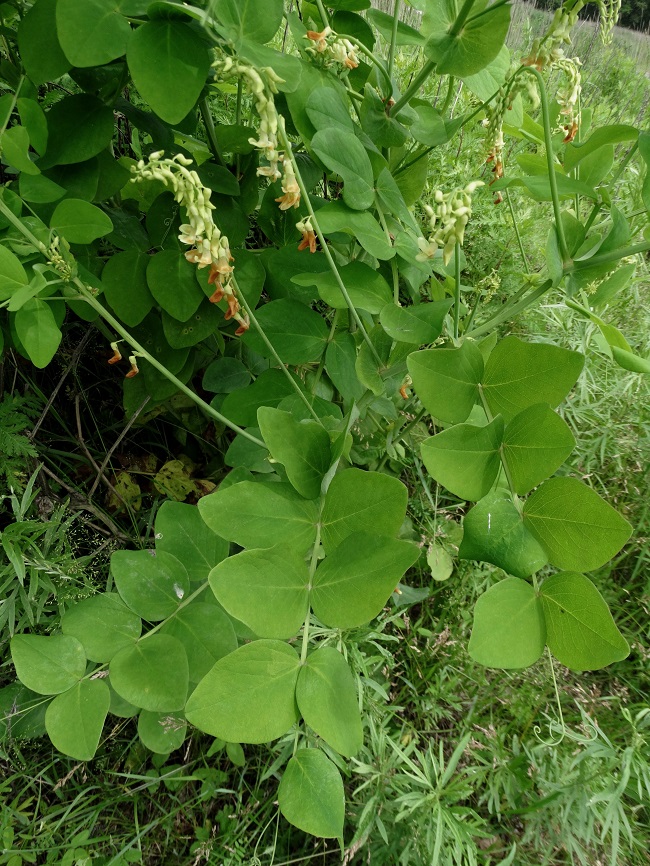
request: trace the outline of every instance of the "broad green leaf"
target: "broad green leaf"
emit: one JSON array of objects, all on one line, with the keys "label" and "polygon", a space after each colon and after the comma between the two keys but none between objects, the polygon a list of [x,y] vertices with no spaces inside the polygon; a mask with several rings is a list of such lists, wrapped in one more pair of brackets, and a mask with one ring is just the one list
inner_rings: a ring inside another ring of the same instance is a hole
[{"label": "broad green leaf", "polygon": [[57,26],[57,33],[61,47],[73,67],[86,67],[101,66],[124,55],[131,32],[131,28],[127,20],[118,10],[116,0],[57,0],[56,14]]},{"label": "broad green leaf", "polygon": [[464,519],[464,535],[459,550],[459,558],[489,562],[518,577],[528,577],[541,569],[548,561],[548,556],[536,539],[527,529],[522,520],[522,516],[513,503],[508,493],[504,491],[496,491],[487,496],[471,509]]},{"label": "broad green leaf", "polygon": [[333,338],[328,344],[326,351],[326,360],[325,369],[330,379],[345,400],[359,399],[366,390],[356,375],[356,367],[357,349],[353,336],[347,331],[336,332]]},{"label": "broad green leaf", "polygon": [[427,554],[427,564],[431,571],[432,578],[437,581],[442,582],[448,579],[454,571],[453,559],[446,549],[440,544],[434,542],[429,547]]},{"label": "broad green leaf", "polygon": [[101,277],[105,297],[113,310],[126,325],[132,327],[141,323],[155,304],[147,283],[147,266],[151,257],[138,250],[128,250],[111,255],[102,271]]},{"label": "broad green leaf", "polygon": [[163,620],[174,613],[182,599],[188,594],[190,587],[188,573],[180,560],[166,551],[143,550],[132,551],[123,550],[114,552],[111,557],[110,566],[117,590],[124,601],[133,611],[146,620],[152,622]]},{"label": "broad green leaf", "polygon": [[[358,211],[346,206],[344,202],[340,200],[327,202],[318,212],[318,221],[322,231],[326,236],[333,233],[343,232],[350,235],[371,255],[380,260],[387,260],[393,258],[396,253],[395,248],[389,243],[378,221],[367,211]],[[399,180],[404,175],[398,175],[398,186]]]},{"label": "broad green leaf", "polygon": [[336,127],[352,133],[354,129],[354,124],[345,101],[341,99],[339,92],[330,86],[323,86],[314,88],[308,96],[305,107],[306,113],[316,130],[326,129]]},{"label": "broad green leaf", "polygon": [[190,682],[199,682],[208,672],[218,660],[237,649],[237,640],[231,620],[217,605],[199,601],[190,604],[180,610],[162,626],[161,633],[170,635],[180,641],[187,653]]},{"label": "broad green leaf", "polygon": [[492,422],[482,427],[464,424],[451,427],[424,441],[421,446],[422,460],[429,473],[434,479],[460,498],[474,501],[479,500],[488,494],[496,479],[500,468],[500,449],[503,437],[504,425],[502,417],[498,415]]},{"label": "broad green leaf", "polygon": [[57,166],[74,164],[86,161],[97,155],[111,144],[113,136],[113,111],[96,97],[88,94],[76,94],[64,98],[52,106],[47,113],[48,133],[48,144],[46,154],[39,164],[42,169]]},{"label": "broad green leaf", "polygon": [[611,349],[614,361],[622,368],[629,371],[637,373],[650,373],[650,360],[641,357],[630,351],[625,350],[618,346],[612,346]]},{"label": "broad green leaf", "polygon": [[590,296],[589,300],[591,308],[597,308],[609,303],[621,290],[627,286],[634,275],[636,268],[636,263],[632,263],[621,267],[599,285],[595,293]]},{"label": "broad green leaf", "polygon": [[426,10],[422,22],[421,32],[428,37],[424,50],[428,58],[436,62],[436,73],[447,74],[463,77],[474,75],[496,58],[504,43],[510,25],[510,4],[487,7],[485,3],[476,4],[476,11],[472,11],[457,35],[453,31],[453,25],[463,4],[458,0],[428,0]]},{"label": "broad green leaf", "polygon": [[170,553],[181,561],[191,580],[205,580],[211,569],[228,556],[230,544],[207,526],[197,507],[180,502],[166,501],[160,507],[156,515],[155,526],[156,550]]},{"label": "broad green leaf", "polygon": [[[263,305],[255,313],[256,319],[272,345],[285,364],[298,365],[317,361],[324,351],[328,335],[327,325],[321,316],[298,301],[287,299],[280,299]],[[265,357],[272,357],[271,353],[255,328],[251,327],[242,338],[249,347]]]},{"label": "broad green leaf", "polygon": [[418,559],[420,551],[413,543],[384,537],[375,532],[356,532],[346,537],[325,559],[317,569],[313,582],[311,602],[315,615],[325,624],[334,628],[352,628],[365,624],[378,615],[408,568]]},{"label": "broad green leaf", "polygon": [[239,358],[225,357],[216,358],[206,369],[203,377],[202,386],[204,390],[220,394],[228,394],[241,389],[245,389],[251,380],[251,374]]},{"label": "broad green leaf", "polygon": [[299,673],[296,695],[299,710],[305,722],[334,749],[346,757],[354,757],[364,741],[357,693],[351,671],[343,656],[332,647],[323,647],[309,654]]},{"label": "broad green leaf", "polygon": [[[353,261],[338,269],[351,301],[355,308],[365,310],[374,315],[379,313],[392,299],[390,286],[379,272],[363,262]],[[322,300],[335,309],[349,309],[337,281],[330,270],[319,273],[305,273],[294,276],[291,281],[301,286],[310,286],[315,285]]]},{"label": "broad green leaf", "polygon": [[452,304],[452,299],[419,304],[407,307],[402,307],[390,302],[383,307],[380,314],[380,323],[384,329],[395,341],[419,345],[433,342],[440,336],[444,319]]},{"label": "broad green leaf", "polygon": [[205,297],[196,280],[195,267],[187,261],[180,250],[166,249],[149,258],[146,273],[147,284],[154,299],[171,316],[181,322],[187,321],[198,308]]},{"label": "broad green leaf", "polygon": [[[374,8],[368,10],[366,17],[376,28],[381,34],[387,42],[391,41],[393,29],[393,16]],[[409,45],[422,45],[427,40],[414,28],[399,20],[397,30],[396,45],[400,46]]]},{"label": "broad green leaf", "polygon": [[563,400],[575,384],[584,364],[584,356],[576,352],[545,343],[527,343],[514,336],[508,336],[497,344],[486,363],[482,386],[485,399],[493,414],[501,413],[507,423],[522,410],[539,403],[547,403],[553,408]]},{"label": "broad green leaf", "polygon": [[325,428],[313,420],[296,422],[289,413],[271,407],[261,407],[258,411],[259,428],[273,458],[284,465],[289,480],[294,488],[307,499],[316,499],[320,494],[323,478],[331,464],[330,436]]},{"label": "broad green leaf", "polygon": [[46,151],[48,135],[47,120],[42,108],[36,100],[27,98],[17,98],[17,104],[22,124],[28,131],[30,144],[38,154],[42,154]]},{"label": "broad green leaf", "polygon": [[110,694],[107,684],[101,680],[83,680],[64,693],[60,694],[49,704],[45,716],[45,725],[47,733],[54,746],[62,753],[79,761],[89,761],[95,756],[107,714],[109,710]]},{"label": "broad green leaf", "polygon": [[480,350],[473,342],[465,341],[460,348],[429,349],[411,354],[407,360],[408,369],[416,393],[425,407],[435,418],[448,423],[458,423],[466,420],[479,395],[478,387],[483,376],[484,364]]},{"label": "broad green leaf", "polygon": [[433,106],[423,100],[416,100],[413,106],[417,114],[417,118],[410,128],[411,133],[414,139],[428,147],[436,147],[449,141],[450,135],[441,112]]},{"label": "broad green leaf", "polygon": [[31,175],[36,175],[40,174],[40,170],[30,158],[29,153],[29,149],[30,141],[28,131],[23,126],[15,125],[4,132],[0,138],[0,150],[2,157],[2,162],[11,166],[19,172]]},{"label": "broad green leaf", "polygon": [[278,801],[280,810],[287,821],[305,832],[321,838],[342,838],[345,812],[345,797],[342,778],[336,766],[319,749],[301,749],[289,760],[278,789]]},{"label": "broad green leaf", "polygon": [[295,689],[300,667],[299,656],[291,646],[277,640],[258,640],[245,645],[217,662],[191,695],[185,709],[187,720],[199,729],[229,742],[252,743],[265,743],[284,735],[298,719],[295,697]]},{"label": "broad green leaf", "polygon": [[567,458],[575,446],[575,440],[568,425],[547,404],[541,403],[532,406],[517,414],[506,427],[503,439],[502,455],[516,493],[523,495],[552,475]]},{"label": "broad green leaf", "polygon": [[51,308],[47,302],[34,298],[25,302],[15,314],[14,322],[17,335],[24,348],[33,364],[40,369],[46,367],[55,355],[61,341],[62,335]]},{"label": "broad green leaf", "polygon": [[317,132],[312,139],[311,147],[314,152],[330,171],[339,175],[343,181],[343,199],[346,205],[356,210],[365,211],[374,203],[374,190],[372,166],[365,148],[355,136],[340,128],[331,127]]},{"label": "broad green leaf", "polygon": [[581,573],[563,572],[552,576],[543,582],[540,592],[546,625],[547,641],[550,650],[561,663],[574,670],[596,670],[627,657],[629,653],[629,646],[617,627],[605,601],[593,583]]},{"label": "broad green leaf", "polygon": [[593,132],[584,142],[577,143],[573,142],[566,147],[564,158],[564,167],[567,172],[574,168],[584,158],[605,145],[611,145],[626,141],[636,140],[639,133],[635,126],[621,124],[613,124],[600,127]]},{"label": "broad green leaf", "polygon": [[294,389],[288,379],[280,369],[268,369],[263,371],[251,385],[228,394],[221,407],[221,412],[232,421],[239,425],[249,427],[257,425],[257,412],[260,406],[276,406],[291,394],[295,393]]},{"label": "broad green leaf", "polygon": [[77,683],[84,675],[86,667],[86,657],[82,645],[76,638],[66,635],[41,636],[20,634],[13,637],[11,641],[11,654],[18,678],[26,687],[39,694],[48,695],[63,693]]},{"label": "broad green leaf", "polygon": [[187,24],[179,21],[158,19],[144,23],[132,33],[127,50],[127,61],[134,83],[140,94],[158,116],[168,123],[174,125],[180,123],[193,108],[205,83],[210,67],[211,58],[206,44],[197,32]]},{"label": "broad green leaf", "polygon": [[364,90],[364,97],[359,107],[359,114],[361,126],[364,132],[376,147],[387,148],[397,148],[402,146],[406,140],[408,135],[405,127],[395,118],[386,113],[386,105],[378,92],[370,83],[366,83]]},{"label": "broad green leaf", "polygon": [[184,707],[187,695],[189,679],[187,655],[181,642],[167,634],[157,633],[143,638],[134,646],[123,649],[111,660],[109,668],[111,685],[122,698],[134,705],[153,712],[165,712],[179,710]]},{"label": "broad green leaf", "polygon": [[169,754],[182,746],[186,736],[187,723],[182,713],[158,712],[153,712],[146,710],[142,710],[138,719],[138,734],[145,747],[158,754]]},{"label": "broad green leaf", "polygon": [[59,78],[68,71],[71,65],[62,51],[57,37],[56,16],[57,0],[37,0],[20,22],[17,35],[20,58],[31,81],[36,85],[41,85]]},{"label": "broad green leaf", "polygon": [[17,740],[22,738],[29,739],[43,736],[45,732],[44,716],[49,702],[43,700],[42,696],[28,689],[18,681],[0,688],[0,742],[4,743],[9,733]]},{"label": "broad green leaf", "polygon": [[[386,392],[387,386],[383,375],[387,370],[393,341],[380,325],[376,325],[369,333],[369,342],[365,340],[361,343],[355,364],[356,374],[360,382],[377,396],[381,396]],[[372,346],[375,351],[370,351]]]},{"label": "broad green leaf", "polygon": [[617,553],[629,538],[632,532],[632,526],[593,490],[575,478],[564,477],[550,479],[540,486],[527,500],[524,507],[524,523],[535,536],[546,550],[550,563],[561,569],[590,571],[603,565]]},{"label": "broad green leaf", "polygon": [[89,203],[79,199],[66,199],[57,205],[50,221],[50,226],[70,243],[79,244],[88,244],[95,240],[108,234],[113,230],[113,224],[110,218],[99,208]]},{"label": "broad green leaf", "polygon": [[473,659],[486,667],[506,669],[515,669],[528,667],[536,662],[542,654],[545,646],[546,634],[542,605],[535,590],[529,583],[516,577],[509,577],[494,585],[479,597],[475,607],[473,627],[468,649]]},{"label": "broad green leaf", "polygon": [[288,94],[297,89],[300,83],[304,66],[298,58],[285,52],[278,51],[271,47],[252,40],[243,38],[238,41],[237,50],[239,57],[257,68],[271,67],[282,81],[276,82],[278,90]]},{"label": "broad green leaf", "polygon": [[108,662],[120,649],[133,644],[139,639],[142,629],[140,617],[134,613],[126,606],[117,593],[102,593],[80,601],[67,609],[61,621],[62,632],[79,640],[83,646],[86,657],[94,662]]},{"label": "broad green leaf", "polygon": [[463,83],[470,91],[482,101],[487,101],[497,92],[507,79],[511,63],[511,57],[508,49],[504,44],[495,58],[478,73],[464,78]]},{"label": "broad green leaf", "polygon": [[273,548],[262,550],[249,550],[230,557],[214,568],[210,574],[210,585],[216,597],[230,615],[243,622],[257,635],[262,638],[288,639],[295,636],[304,620],[308,609],[309,581],[309,572],[303,555],[281,544]]},{"label": "broad green leaf", "polygon": [[396,537],[404,520],[408,498],[407,488],[396,478],[377,472],[368,472],[354,467],[335,474],[330,484],[326,495],[321,519],[322,531],[321,539],[325,552],[329,554],[351,534],[364,531],[371,531],[381,536]]},{"label": "broad green leaf", "polygon": [[306,501],[289,489],[275,490],[277,485],[267,486],[258,482],[244,481],[201,498],[198,505],[201,514],[207,525],[221,536],[246,548],[266,548],[281,544],[289,544],[300,552],[305,552],[315,539],[318,510],[315,502]]},{"label": "broad green leaf", "polygon": [[243,38],[251,39],[256,42],[265,43],[271,40],[279,28],[283,15],[283,0],[217,0],[214,11],[220,22],[226,26],[230,38],[234,41]]},{"label": "broad green leaf", "polygon": [[27,285],[29,281],[24,268],[18,258],[4,246],[0,244],[0,301],[8,300],[17,291]]}]

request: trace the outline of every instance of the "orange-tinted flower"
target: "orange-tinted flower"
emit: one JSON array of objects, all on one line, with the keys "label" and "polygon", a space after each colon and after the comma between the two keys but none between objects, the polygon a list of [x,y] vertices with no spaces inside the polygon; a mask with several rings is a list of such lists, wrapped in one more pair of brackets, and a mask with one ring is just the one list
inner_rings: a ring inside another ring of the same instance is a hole
[{"label": "orange-tinted flower", "polygon": [[578,130],[578,123],[574,120],[571,124],[564,127],[565,132],[567,133],[565,138],[563,139],[563,143],[567,143],[572,142],[577,134]]},{"label": "orange-tinted flower", "polygon": [[125,378],[131,379],[135,377],[139,373],[139,369],[137,363],[136,357],[137,356],[133,355],[129,357],[129,361],[131,365],[130,371],[126,374]]},{"label": "orange-tinted flower", "polygon": [[298,250],[301,251],[308,248],[311,254],[317,252],[317,239],[314,231],[310,230],[302,231],[302,239],[298,246]]},{"label": "orange-tinted flower", "polygon": [[228,320],[232,318],[239,312],[240,306],[238,301],[234,294],[227,294],[226,299],[228,306],[228,308],[225,313],[225,319]]},{"label": "orange-tinted flower", "polygon": [[223,298],[225,294],[223,287],[218,283],[217,287],[209,299],[209,302],[214,304],[220,302]]},{"label": "orange-tinted flower", "polygon": [[327,47],[327,38],[332,32],[330,27],[326,27],[323,31],[320,32],[308,30],[305,36],[314,43],[314,47],[317,52],[321,53],[325,51]]},{"label": "orange-tinted flower", "polygon": [[240,336],[248,330],[250,325],[248,315],[238,316],[237,319],[240,323],[238,328],[236,329],[235,334],[236,336]]},{"label": "orange-tinted flower", "polygon": [[122,360],[122,356],[118,348],[118,341],[109,344],[114,353],[112,357],[108,360],[108,364],[112,365]]}]

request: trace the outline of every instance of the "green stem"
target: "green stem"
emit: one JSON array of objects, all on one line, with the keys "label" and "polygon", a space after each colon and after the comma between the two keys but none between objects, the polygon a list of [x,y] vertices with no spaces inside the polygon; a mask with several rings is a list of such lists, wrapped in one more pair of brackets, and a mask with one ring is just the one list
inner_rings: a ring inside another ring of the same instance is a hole
[{"label": "green stem", "polygon": [[320,424],[321,420],[315,412],[307,397],[293,377],[285,364],[268,338],[258,321],[251,307],[248,303],[234,276],[230,278],[239,300],[251,322],[258,332],[262,340],[268,349],[295,391],[306,407],[313,418]]},{"label": "green stem", "polygon": [[511,215],[516,237],[526,273],[530,273],[530,268],[524,249],[523,244],[510,194],[508,188],[506,188],[505,193],[507,202]]},{"label": "green stem", "polygon": [[527,72],[537,78],[540,95],[548,173],[557,233],[559,249],[563,261],[566,265],[570,260],[568,249],[561,217],[561,210],[556,178],[549,107],[544,79],[541,73],[533,67],[523,65],[518,72]]},{"label": "green stem", "polygon": [[449,78],[447,91],[443,105],[441,109],[441,114],[445,114],[451,102],[453,94],[455,81],[455,77],[450,75]]},{"label": "green stem", "polygon": [[594,266],[604,264],[615,262],[625,257],[634,255],[650,250],[650,241],[646,241],[625,248],[594,256],[584,261],[564,268],[565,274]]},{"label": "green stem", "polygon": [[482,324],[468,332],[468,336],[475,338],[492,330],[498,325],[510,318],[516,315],[536,301],[553,286],[553,281],[549,279],[528,294],[521,300],[516,303],[504,305],[501,310]]},{"label": "green stem", "polygon": [[21,88],[25,79],[25,75],[21,75],[17,86],[14,92],[12,100],[7,112],[5,121],[0,129],[0,137],[4,134],[17,102]]},{"label": "green stem", "polygon": [[470,14],[472,8],[476,0],[466,0],[461,8],[457,17],[449,31],[449,36],[453,38],[457,37],[465,24]]},{"label": "green stem", "polygon": [[323,4],[322,0],[315,0],[315,2],[322,20],[324,27],[329,27],[329,19],[326,11]]},{"label": "green stem", "polygon": [[[610,184],[612,186],[616,183],[623,172],[638,149],[638,139],[630,149],[615,174]],[[585,231],[587,232],[591,227],[602,207],[602,203],[599,202],[594,205],[585,224]],[[646,211],[641,211],[642,213]]]},{"label": "green stem", "polygon": [[202,98],[199,103],[199,108],[205,127],[210,148],[215,159],[220,165],[224,165],[224,161],[217,141],[216,132],[209,104],[207,98]]},{"label": "green stem", "polygon": [[461,271],[460,248],[460,244],[457,240],[454,251],[454,274],[455,278],[454,297],[453,330],[453,337],[456,342],[459,336],[460,295],[460,278]]},{"label": "green stem", "polygon": [[[515,505],[517,502],[517,497],[509,469],[503,457],[503,446],[500,446],[499,453],[500,458],[508,483]],[[483,387],[480,383],[478,387],[481,401],[484,410],[489,423],[490,423],[494,420],[488,404],[485,398]]]},{"label": "green stem", "polygon": [[398,29],[401,0],[395,0],[394,7],[392,27],[391,40],[389,49],[388,68],[389,77],[391,77],[393,72],[394,63],[397,40]]},{"label": "green stem", "polygon": [[293,153],[290,141],[287,136],[283,118],[280,116],[279,131],[284,151],[291,162],[301,193],[301,197],[307,209],[311,223],[321,245],[331,271],[350,311],[352,317],[378,365],[383,366],[381,359],[366,330],[352,301],[332,256],[331,252],[321,229],[313,207],[298,164]]},{"label": "green stem", "polygon": [[428,61],[414,78],[411,84],[400,98],[395,102],[390,111],[391,115],[396,115],[410,100],[418,91],[421,86],[427,79],[435,68],[436,61]]},{"label": "green stem", "polygon": [[[321,525],[319,517],[319,521],[316,526],[316,537],[312,551],[309,568],[308,592],[311,592],[312,585],[318,561],[318,556],[320,545]],[[304,623],[300,662],[304,665],[306,661],[309,641],[310,608],[308,608]]]}]

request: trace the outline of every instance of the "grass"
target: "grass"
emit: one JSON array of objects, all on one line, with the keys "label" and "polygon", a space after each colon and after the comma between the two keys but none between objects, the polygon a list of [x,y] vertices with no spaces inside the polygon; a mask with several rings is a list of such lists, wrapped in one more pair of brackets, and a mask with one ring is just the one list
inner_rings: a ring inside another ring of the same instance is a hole
[{"label": "grass", "polygon": [[[344,864],[479,866],[644,866],[650,844],[650,650],[647,625],[650,608],[650,514],[646,500],[650,419],[647,379],[613,367],[603,352],[596,329],[554,297],[514,325],[588,354],[587,369],[564,413],[579,442],[570,468],[606,494],[636,526],[633,540],[596,578],[633,650],[629,658],[603,671],[576,676],[544,659],[526,672],[485,671],[466,654],[473,604],[498,570],[458,561],[449,580],[436,582],[424,567],[410,582],[429,594],[423,602],[395,607],[351,641],[348,652],[364,697],[366,740],[362,752],[344,769],[349,803]],[[245,747],[245,764],[198,733],[170,758],[150,755],[140,744],[132,721],[115,718],[96,760],[87,766],[61,757],[42,739],[1,740],[0,864],[45,863],[66,866],[122,866],[126,863],[237,866],[341,863],[336,844],[310,839],[279,820],[274,800],[279,770],[293,742],[284,738],[268,747]],[[43,560],[56,573],[45,590],[43,629],[57,620],[70,570],[77,567],[81,588],[101,585],[110,546],[126,542],[147,546],[158,496],[141,473],[144,500],[140,510],[109,511],[105,497],[115,477],[89,497],[98,464],[118,441],[116,456],[153,454],[161,461],[183,449],[199,459],[203,445],[161,418],[132,428],[120,439],[123,423],[115,420],[115,394],[94,365],[77,359],[64,376],[76,349],[70,337],[60,366],[36,376],[14,367],[19,389],[36,395],[43,413],[47,395],[61,381],[60,394],[42,420],[35,443],[49,476],[38,476],[58,503],[55,523],[41,524],[33,502],[12,512],[5,503],[2,525],[25,521]],[[583,104],[593,108],[597,123],[638,122],[649,99],[647,39],[620,32],[607,50],[593,40],[593,26],[584,23],[579,34],[586,81]],[[481,287],[484,303],[499,303],[520,284],[522,266],[508,209],[478,195],[467,239],[467,284]],[[442,492],[424,487],[412,456],[395,454],[388,465],[410,486],[410,524],[404,531],[427,546],[433,540],[453,554],[458,542],[459,507]],[[607,320],[621,327],[639,355],[650,353],[647,263],[640,263],[632,286],[606,310]],[[435,150],[430,163],[430,188],[454,186],[484,172],[480,128],[467,131],[462,143]],[[512,194],[532,267],[540,267],[548,224],[543,208]],[[547,14],[516,3],[510,40],[513,50],[540,29]],[[630,210],[638,208],[638,171],[620,180],[617,194]],[[80,430],[73,409],[76,393],[86,395]],[[416,65],[415,56],[403,54],[396,60],[404,72]],[[469,105],[471,98],[462,90],[456,96],[456,113]],[[522,145],[516,145],[508,159],[513,171]],[[43,526],[52,536],[50,546],[40,547]],[[13,679],[10,665],[3,666],[3,682]],[[427,433],[416,425],[411,441]],[[99,557],[87,556],[108,541]]]}]

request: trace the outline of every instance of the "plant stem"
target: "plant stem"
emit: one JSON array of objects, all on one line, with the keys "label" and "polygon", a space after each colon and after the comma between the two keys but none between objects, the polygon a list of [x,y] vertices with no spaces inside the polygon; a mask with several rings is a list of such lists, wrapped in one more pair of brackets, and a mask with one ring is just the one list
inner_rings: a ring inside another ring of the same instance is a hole
[{"label": "plant stem", "polygon": [[217,141],[216,132],[210,107],[207,98],[202,98],[199,103],[199,108],[205,127],[207,136],[212,153],[215,159],[220,165],[224,165],[224,161]]},{"label": "plant stem", "polygon": [[17,100],[25,78],[25,75],[21,75],[17,86],[13,94],[12,100],[6,114],[6,118],[0,130],[0,137],[4,134],[12,114],[16,105]]},{"label": "plant stem", "polygon": [[523,244],[510,194],[508,188],[506,188],[505,193],[506,199],[510,212],[516,237],[526,273],[530,273],[530,268],[524,249]]},{"label": "plant stem", "polygon": [[400,98],[395,102],[390,111],[393,116],[397,114],[410,100],[418,91],[420,87],[433,71],[436,65],[436,61],[427,61],[413,80],[411,84]]},{"label": "plant stem", "polygon": [[466,0],[461,8],[457,17],[449,31],[449,36],[453,38],[457,37],[462,29],[468,18],[472,8],[476,0]]},{"label": "plant stem", "polygon": [[561,217],[561,210],[556,178],[549,107],[544,78],[538,70],[530,66],[522,66],[518,72],[527,72],[537,78],[540,95],[548,173],[557,233],[559,249],[562,259],[565,264],[569,263],[570,258]]},{"label": "plant stem", "polygon": [[326,11],[323,4],[322,0],[315,0],[315,2],[322,20],[324,27],[329,27],[329,19]]},{"label": "plant stem", "polygon": [[454,76],[450,75],[448,83],[447,91],[443,105],[440,111],[444,115],[449,107],[452,99],[454,88],[455,80]]},{"label": "plant stem", "polygon": [[565,273],[569,273],[593,266],[615,262],[625,257],[634,255],[650,250],[650,241],[646,241],[631,246],[594,256],[577,265],[573,264],[565,268]]},{"label": "plant stem", "polygon": [[[316,537],[312,551],[309,568],[309,576],[308,589],[310,593],[312,586],[318,560],[318,554],[320,546],[321,524],[319,519],[316,528]],[[308,608],[304,623],[300,662],[304,665],[306,661],[309,638],[310,608]]]},{"label": "plant stem", "polygon": [[391,39],[389,50],[388,65],[388,72],[390,78],[393,72],[394,63],[397,40],[398,29],[401,0],[395,0],[394,5]]},{"label": "plant stem", "polygon": [[458,341],[459,332],[460,298],[460,277],[461,271],[460,248],[460,244],[457,240],[454,251],[454,272],[455,276],[454,299],[453,328],[453,334],[454,340]]},{"label": "plant stem", "polygon": [[516,315],[536,301],[553,286],[553,281],[549,279],[528,294],[518,302],[510,304],[506,303],[499,312],[492,316],[482,324],[468,332],[468,336],[475,338],[490,331],[504,321]]}]

